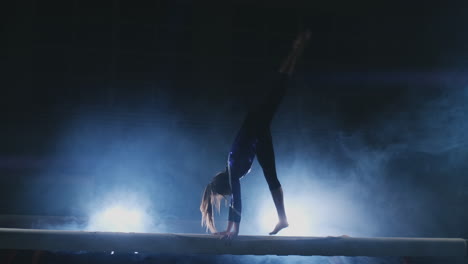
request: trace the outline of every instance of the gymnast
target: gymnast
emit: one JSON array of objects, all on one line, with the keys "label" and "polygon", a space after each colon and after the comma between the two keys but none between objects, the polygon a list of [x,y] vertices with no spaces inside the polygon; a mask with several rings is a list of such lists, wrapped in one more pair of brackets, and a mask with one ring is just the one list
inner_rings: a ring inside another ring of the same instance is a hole
[{"label": "gymnast", "polygon": [[[206,226],[212,234],[219,235],[223,238],[230,239],[238,236],[242,209],[240,179],[250,171],[253,161],[256,156],[265,176],[276,208],[279,220],[270,235],[276,234],[281,230],[288,227],[288,223],[284,205],[283,192],[281,185],[277,177],[274,152],[270,130],[270,125],[276,111],[284,96],[288,81],[294,71],[295,66],[304,49],[307,41],[310,37],[310,32],[306,31],[299,34],[293,45],[292,50],[288,56],[283,62],[275,78],[273,86],[267,96],[248,113],[232,145],[228,156],[226,169],[218,173],[206,187],[203,194],[200,209],[202,216],[202,226]],[[221,200],[227,196],[231,198],[227,228],[222,232],[217,232],[214,221],[214,207],[219,211]]]}]

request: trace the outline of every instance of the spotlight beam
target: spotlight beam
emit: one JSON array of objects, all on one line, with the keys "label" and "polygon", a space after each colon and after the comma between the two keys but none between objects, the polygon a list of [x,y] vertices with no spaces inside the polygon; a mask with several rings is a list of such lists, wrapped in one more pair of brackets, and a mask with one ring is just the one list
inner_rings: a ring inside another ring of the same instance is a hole
[{"label": "spotlight beam", "polygon": [[310,256],[314,255],[331,256],[467,256],[467,240],[459,238],[368,238],[346,237],[292,237],[270,236],[240,236],[236,239],[231,241],[221,240],[212,235],[190,234],[129,233],[107,232],[70,231],[48,230],[16,229],[0,228],[0,249],[44,250],[57,251],[110,251],[179,254],[202,254],[221,255],[225,254],[240,255],[299,255]]}]

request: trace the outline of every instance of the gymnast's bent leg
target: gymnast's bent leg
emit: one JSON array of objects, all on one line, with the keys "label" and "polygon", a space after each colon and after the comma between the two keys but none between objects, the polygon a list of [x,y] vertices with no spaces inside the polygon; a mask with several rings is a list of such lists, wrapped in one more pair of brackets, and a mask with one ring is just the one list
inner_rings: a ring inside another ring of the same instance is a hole
[{"label": "gymnast's bent leg", "polygon": [[282,64],[279,70],[280,76],[281,77],[280,82],[276,84],[267,99],[262,110],[261,119],[263,123],[259,124],[260,128],[258,136],[257,151],[257,158],[264,172],[265,177],[268,183],[278,215],[279,221],[275,228],[269,235],[273,235],[277,233],[282,229],[288,227],[288,223],[284,207],[283,190],[277,178],[274,153],[271,135],[269,126],[275,112],[284,95],[288,77],[291,76],[294,71],[295,66],[305,47],[306,43],[310,37],[310,32],[307,31],[300,34],[294,43],[292,51]]},{"label": "gymnast's bent leg", "polygon": [[273,235],[277,233],[282,229],[288,227],[288,223],[287,219],[284,205],[283,192],[281,185],[277,177],[274,152],[272,141],[271,133],[269,128],[266,128],[259,136],[257,146],[257,158],[259,163],[262,168],[265,178],[269,186],[272,196],[277,212],[279,221],[270,235]]}]

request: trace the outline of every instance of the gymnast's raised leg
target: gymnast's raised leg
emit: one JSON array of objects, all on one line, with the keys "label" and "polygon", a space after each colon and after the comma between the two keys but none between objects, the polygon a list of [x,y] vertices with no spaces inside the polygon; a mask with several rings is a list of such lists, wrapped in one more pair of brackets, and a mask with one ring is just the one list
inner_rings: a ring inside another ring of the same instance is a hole
[{"label": "gymnast's raised leg", "polygon": [[288,77],[293,73],[296,62],[302,53],[306,42],[310,37],[310,32],[306,32],[301,34],[294,44],[293,51],[284,62],[279,71],[281,78],[280,82],[277,85],[273,90],[269,97],[270,104],[265,106],[264,111],[268,125],[268,126],[259,133],[257,147],[257,158],[268,184],[277,211],[278,221],[273,231],[268,234],[272,235],[276,234],[281,230],[289,226],[285,210],[283,192],[282,188],[277,176],[274,152],[271,134],[269,124],[285,92]]}]

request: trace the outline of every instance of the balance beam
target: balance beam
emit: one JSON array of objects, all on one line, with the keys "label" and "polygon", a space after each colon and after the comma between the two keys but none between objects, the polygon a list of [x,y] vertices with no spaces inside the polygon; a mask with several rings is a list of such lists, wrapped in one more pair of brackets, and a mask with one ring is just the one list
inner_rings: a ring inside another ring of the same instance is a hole
[{"label": "balance beam", "polygon": [[271,236],[240,236],[231,241],[221,240],[217,237],[212,235],[193,234],[132,233],[44,230],[0,228],[0,249],[42,250],[53,251],[110,251],[173,254],[200,254],[221,255],[225,254],[238,255],[297,255],[310,256],[314,255],[331,256],[467,256],[467,240],[458,238],[368,238],[346,237],[293,237]]}]

